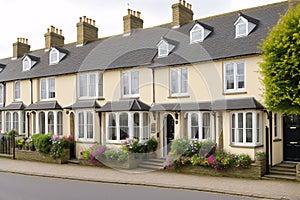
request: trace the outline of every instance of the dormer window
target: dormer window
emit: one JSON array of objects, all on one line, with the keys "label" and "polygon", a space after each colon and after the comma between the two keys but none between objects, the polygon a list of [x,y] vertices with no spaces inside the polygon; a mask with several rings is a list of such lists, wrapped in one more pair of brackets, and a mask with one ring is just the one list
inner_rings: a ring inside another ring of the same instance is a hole
[{"label": "dormer window", "polygon": [[3,71],[6,66],[7,65],[1,64],[0,65],[0,73]]},{"label": "dormer window", "polygon": [[202,42],[204,39],[204,29],[201,25],[197,24],[196,23],[190,32],[190,43]]},{"label": "dormer window", "polygon": [[22,62],[23,66],[23,71],[29,71],[39,60],[39,58],[31,55],[25,55],[25,56]]},{"label": "dormer window", "polygon": [[178,42],[162,37],[161,41],[157,44],[158,50],[158,57],[165,57],[169,55],[171,51],[175,48],[178,43]]},{"label": "dormer window", "polygon": [[159,43],[158,48],[158,57],[164,57],[168,56],[169,52],[169,46],[167,42],[163,40]]},{"label": "dormer window", "polygon": [[248,34],[248,21],[242,17],[240,17],[240,18],[237,22],[235,26],[236,26],[236,37],[240,37],[247,36]]},{"label": "dormer window", "polygon": [[49,54],[49,64],[52,65],[59,63],[66,55],[67,53],[67,51],[61,48],[55,47],[53,48],[52,48]]},{"label": "dormer window", "polygon": [[259,20],[253,18],[242,13],[239,13],[239,17],[234,24],[235,26],[235,36],[236,38],[248,36],[255,28],[258,25],[259,21]]},{"label": "dormer window", "polygon": [[29,57],[25,57],[23,61],[23,71],[27,71],[31,69],[31,61]]}]

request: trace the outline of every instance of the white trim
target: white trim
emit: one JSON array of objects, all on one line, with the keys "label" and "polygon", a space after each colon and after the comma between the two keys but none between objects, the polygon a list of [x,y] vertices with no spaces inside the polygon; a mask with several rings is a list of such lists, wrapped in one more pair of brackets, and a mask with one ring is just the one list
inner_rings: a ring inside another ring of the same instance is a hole
[{"label": "white trim", "polygon": [[[56,97],[56,81],[55,77],[50,77],[46,78],[41,78],[39,82],[39,87],[40,91],[39,94],[40,94],[39,96],[41,101],[43,101],[54,100]],[[55,97],[51,98],[49,97],[50,89],[50,80],[54,80],[54,91]],[[46,84],[45,86],[46,88],[45,87],[46,93],[46,98],[42,98],[42,81],[46,80],[44,81],[46,81],[45,84]]]},{"label": "white trim", "polygon": [[[188,96],[188,85],[189,87],[188,80],[189,78],[188,73],[188,68],[186,67],[181,67],[177,68],[170,68],[169,77],[170,78],[169,85],[169,90],[170,96],[175,97]],[[187,81],[186,79],[187,85],[187,91],[185,92],[181,92],[183,88],[181,87],[183,87],[181,82],[182,72],[185,68],[187,75]],[[172,73],[174,70],[177,74],[177,78],[178,82],[176,87],[178,90],[178,92],[176,93],[172,91],[172,84],[174,80],[172,82]]]},{"label": "white trim", "polygon": [[[230,132],[230,141],[231,145],[236,146],[246,146],[253,147],[258,146],[262,144],[262,115],[260,111],[236,111],[230,113],[230,129],[229,134]],[[247,134],[246,129],[246,115],[249,113],[253,114],[252,115],[252,142],[247,142],[246,137]],[[242,142],[238,142],[239,135],[238,134],[238,114],[242,114],[243,119],[243,125],[242,130],[243,136],[243,140]],[[235,126],[234,130],[234,135],[235,141],[233,141],[232,134],[233,127],[232,126],[232,116],[235,115],[235,119],[234,124]],[[257,115],[258,113],[260,117],[259,124],[257,124]],[[259,134],[259,142],[257,142],[257,134]],[[257,132],[257,126],[259,126],[259,132]]]},{"label": "white trim", "polygon": [[[79,110],[75,112],[75,137],[77,141],[86,142],[95,142],[95,131],[96,131],[95,127],[96,123],[95,114],[94,110]],[[87,128],[87,113],[91,113],[92,114],[92,118],[93,122],[92,121],[93,129],[93,138],[87,138],[87,133],[88,135]],[[83,132],[84,137],[83,138],[79,138],[79,116],[78,118],[79,113],[83,113],[84,117],[84,123],[83,121],[84,129],[84,134]]]},{"label": "white trim", "polygon": [[[224,93],[226,94],[242,92],[246,92],[246,61],[244,60],[239,60],[241,61],[237,61],[225,62],[223,65],[223,85]],[[226,66],[230,64],[234,65],[233,66],[233,85],[234,85],[233,89],[227,89],[227,82],[226,73]],[[237,73],[237,65],[243,63],[244,67],[244,88],[238,88]]]},{"label": "white trim", "polygon": [[[164,41],[166,40],[161,40],[157,46],[158,46],[158,57],[167,57],[169,54],[169,48],[170,50],[168,42]],[[165,53],[161,52],[162,48],[163,46],[164,48],[163,50],[167,52]]]},{"label": "white trim", "polygon": [[[190,34],[190,44],[201,42],[203,41],[205,37],[204,28],[199,24],[195,24],[193,28],[191,29]],[[194,33],[196,32],[201,32],[201,38],[196,40],[196,39],[193,38],[193,33]],[[197,28],[199,28],[199,30],[194,30]]]},{"label": "white trim", "polygon": [[[52,65],[59,63],[60,59],[59,58],[59,53],[60,53],[56,48],[52,48],[49,53],[49,64]],[[53,54],[56,53],[55,59],[54,61]],[[53,57],[53,62],[52,60]]]},{"label": "white trim", "polygon": [[[148,114],[148,140],[150,136],[150,128],[149,124],[150,116],[148,112],[135,111],[129,112],[130,111],[126,111],[122,112],[114,112],[106,113],[106,137],[106,141],[107,143],[111,143],[120,144],[126,140],[120,140],[120,115],[123,114],[127,114],[128,118],[128,128],[129,132],[128,135],[131,140],[134,136],[134,114],[137,113],[139,114],[139,130],[140,128],[139,135],[139,141],[142,142],[146,141],[147,140],[143,140],[144,133],[143,118],[143,114],[146,113]],[[109,122],[109,118],[110,114],[112,114],[115,116],[116,124],[115,128],[116,130],[116,140],[110,140],[109,137],[109,125],[108,127]]]},{"label": "white trim", "polygon": [[[103,73],[101,72],[92,72],[88,73],[79,73],[77,76],[77,87],[78,99],[83,99],[81,100],[88,99],[95,99],[103,97]],[[85,88],[86,92],[86,96],[80,96],[80,87],[82,83],[80,83],[80,77],[85,75],[87,83]],[[91,75],[95,75],[95,96],[91,96],[89,93],[89,86],[91,83],[90,77]],[[99,92],[99,88],[100,74],[102,74],[102,80],[101,78],[102,84],[102,93],[100,96]]]},{"label": "white trim", "polygon": [[[14,100],[16,101],[20,101],[21,97],[21,82],[19,81],[15,81],[14,84]],[[17,89],[16,84],[19,83],[18,93],[19,97],[17,98],[16,99],[16,94],[17,90],[15,89]]]},{"label": "white trim", "polygon": [[[136,98],[140,96],[139,85],[140,87],[140,74],[138,70],[133,70],[135,71],[129,70],[125,71],[122,71],[121,74],[121,93],[123,98]],[[138,83],[138,85],[137,90],[138,90],[136,94],[132,94],[133,84],[132,86],[133,77],[133,73],[137,73]],[[128,94],[124,94],[124,78],[125,74],[128,78]]]},{"label": "white trim", "polygon": [[[248,20],[241,16],[236,20],[235,24],[234,22],[235,28],[235,37],[237,38],[247,36],[249,33],[249,29]],[[240,33],[240,27],[241,25],[245,25],[246,31],[245,29],[245,33]]]}]

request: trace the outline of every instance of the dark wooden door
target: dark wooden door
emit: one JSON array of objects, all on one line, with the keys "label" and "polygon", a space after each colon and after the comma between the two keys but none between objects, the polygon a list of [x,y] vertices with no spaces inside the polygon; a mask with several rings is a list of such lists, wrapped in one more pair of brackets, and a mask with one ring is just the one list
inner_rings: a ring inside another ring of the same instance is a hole
[{"label": "dark wooden door", "polygon": [[284,131],[285,129],[284,136],[284,160],[287,161],[300,161],[300,115],[288,115],[284,117]]},{"label": "dark wooden door", "polygon": [[167,150],[168,148],[167,152],[169,152],[171,147],[171,143],[174,139],[174,120],[172,116],[173,115],[168,115],[167,118],[167,148],[168,146]]}]

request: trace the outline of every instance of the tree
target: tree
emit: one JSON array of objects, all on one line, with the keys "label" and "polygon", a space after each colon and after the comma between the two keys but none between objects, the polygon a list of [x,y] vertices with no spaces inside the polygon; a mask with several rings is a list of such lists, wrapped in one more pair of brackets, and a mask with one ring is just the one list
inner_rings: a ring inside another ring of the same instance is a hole
[{"label": "tree", "polygon": [[262,45],[262,52],[263,60],[260,64],[262,77],[262,82],[264,86],[264,94],[265,103],[269,111],[280,112],[284,114],[300,114],[300,4],[294,9],[288,11],[286,15],[282,16],[278,24],[272,28],[268,36]]}]

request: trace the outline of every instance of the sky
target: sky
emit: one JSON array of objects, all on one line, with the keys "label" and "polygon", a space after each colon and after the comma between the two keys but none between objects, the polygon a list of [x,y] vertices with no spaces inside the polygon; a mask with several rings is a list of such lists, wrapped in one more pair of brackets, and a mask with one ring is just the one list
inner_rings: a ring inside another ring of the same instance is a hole
[{"label": "sky", "polygon": [[[17,38],[27,38],[32,51],[43,48],[45,44],[44,35],[48,28],[52,25],[58,29],[62,29],[62,33],[65,38],[65,44],[76,41],[76,23],[79,22],[79,17],[85,16],[96,21],[96,25],[99,30],[98,34],[99,38],[123,33],[123,18],[127,13],[128,8],[141,12],[141,17],[144,21],[144,28],[146,28],[170,22],[172,21],[172,4],[177,3],[179,0],[86,0],[53,0],[49,1],[41,0],[0,0],[1,11],[0,14],[1,23],[0,38],[0,58],[12,57],[12,44],[17,41]],[[218,14],[279,2],[285,0],[187,0],[188,3],[192,4],[192,8],[194,13],[194,19],[197,19]]]}]

